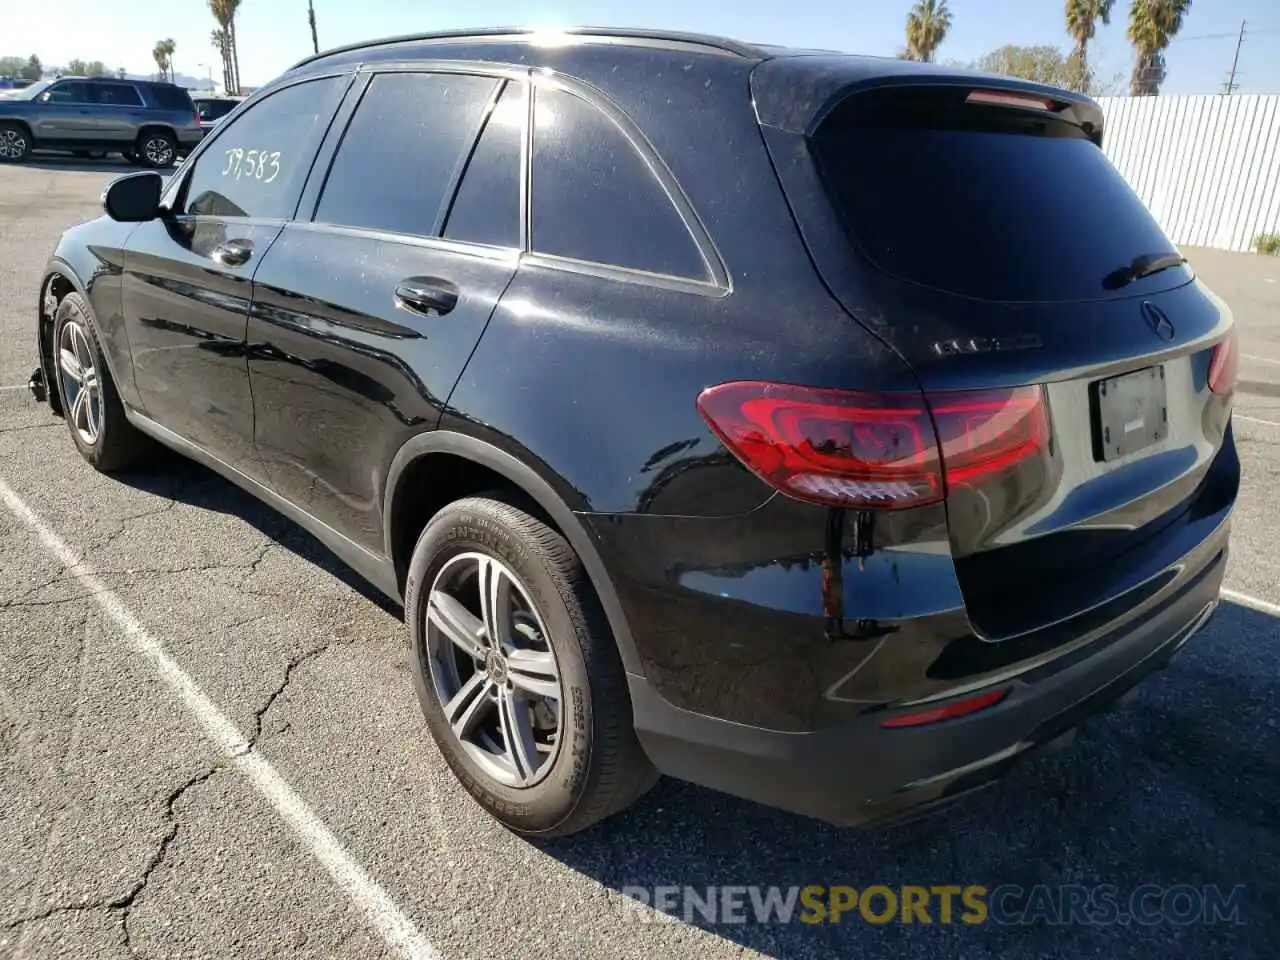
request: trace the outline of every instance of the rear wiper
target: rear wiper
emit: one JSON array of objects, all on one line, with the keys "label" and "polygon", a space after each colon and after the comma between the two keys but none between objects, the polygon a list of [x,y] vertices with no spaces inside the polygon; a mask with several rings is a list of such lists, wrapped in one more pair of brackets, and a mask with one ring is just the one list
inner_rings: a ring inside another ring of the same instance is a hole
[{"label": "rear wiper", "polygon": [[1185,257],[1177,253],[1164,253],[1160,254],[1145,254],[1134,258],[1130,263],[1115,270],[1105,276],[1102,282],[1105,289],[1111,290],[1118,289],[1132,282],[1173,267],[1179,266],[1187,262]]}]

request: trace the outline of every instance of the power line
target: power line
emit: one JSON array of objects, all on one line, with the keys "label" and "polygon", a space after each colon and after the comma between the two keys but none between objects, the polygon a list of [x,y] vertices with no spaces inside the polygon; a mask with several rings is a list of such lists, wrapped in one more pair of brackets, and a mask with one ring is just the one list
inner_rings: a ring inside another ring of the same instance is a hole
[{"label": "power line", "polygon": [[[1171,39],[1170,45],[1177,43],[1204,40],[1234,39],[1238,37],[1238,32],[1184,36],[1178,35]],[[1280,33],[1280,27],[1272,27],[1258,28],[1249,29],[1249,34],[1261,34]]]}]

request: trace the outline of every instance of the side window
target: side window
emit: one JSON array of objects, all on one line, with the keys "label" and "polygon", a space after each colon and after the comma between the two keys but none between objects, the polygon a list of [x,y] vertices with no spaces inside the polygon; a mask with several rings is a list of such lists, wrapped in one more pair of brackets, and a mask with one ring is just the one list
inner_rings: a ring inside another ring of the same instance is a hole
[{"label": "side window", "polygon": [[89,89],[89,83],[81,81],[69,81],[54,84],[42,95],[42,99],[54,103],[85,103],[90,102]]},{"label": "side window", "polygon": [[267,97],[229,124],[219,127],[212,142],[196,159],[183,191],[182,211],[190,215],[278,219],[292,217],[305,179],[320,141],[348,81],[347,77],[329,77],[289,86]]},{"label": "side window", "polygon": [[487,119],[456,193],[443,233],[445,238],[497,246],[520,247],[520,163],[525,119],[527,115],[527,84],[509,82]]},{"label": "side window", "polygon": [[128,84],[98,82],[92,85],[92,93],[94,102],[105,105],[132,106],[141,107],[143,102],[135,87]]},{"label": "side window", "polygon": [[177,110],[187,113],[195,113],[194,103],[186,89],[169,84],[155,83],[148,86],[151,96],[156,106],[166,110]]},{"label": "side window", "polygon": [[475,139],[485,109],[497,87],[498,80],[476,76],[418,73],[389,73],[375,76],[364,94],[345,133],[326,180],[315,216],[315,221],[422,236],[432,235],[457,171]]},{"label": "side window", "polygon": [[534,252],[703,281],[709,274],[699,250],[674,205],[634,145],[609,117],[581,98],[561,90],[539,86],[536,94],[531,187],[531,246]]}]

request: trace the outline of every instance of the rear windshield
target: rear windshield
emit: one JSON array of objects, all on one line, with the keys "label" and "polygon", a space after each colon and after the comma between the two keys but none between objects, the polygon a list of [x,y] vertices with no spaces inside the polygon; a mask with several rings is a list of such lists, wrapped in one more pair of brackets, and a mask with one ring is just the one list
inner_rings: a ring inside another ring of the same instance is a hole
[{"label": "rear windshield", "polygon": [[154,85],[149,88],[152,97],[160,108],[171,110],[180,110],[194,113],[195,109],[189,93],[184,89],[173,86]]},{"label": "rear windshield", "polygon": [[900,278],[961,295],[996,301],[1066,301],[1145,293],[1183,283],[1191,276],[1183,267],[1169,269],[1119,289],[1114,274],[1140,256],[1174,252],[1173,247],[1142,203],[1082,128],[1036,111],[966,102],[970,87],[882,90],[850,96],[819,129],[812,142],[828,189],[858,247],[880,268]]},{"label": "rear windshield", "polygon": [[226,115],[238,105],[239,101],[214,99],[201,99],[194,102],[203,119],[218,119]]}]

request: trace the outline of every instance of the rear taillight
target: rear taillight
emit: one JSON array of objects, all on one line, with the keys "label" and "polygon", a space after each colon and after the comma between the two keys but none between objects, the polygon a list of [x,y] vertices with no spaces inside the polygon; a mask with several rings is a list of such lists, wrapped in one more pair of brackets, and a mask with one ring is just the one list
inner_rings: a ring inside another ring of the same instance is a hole
[{"label": "rear taillight", "polygon": [[996,705],[1004,699],[1009,692],[1009,687],[997,690],[949,703],[943,706],[932,708],[909,714],[903,714],[880,721],[880,726],[886,728],[905,728],[921,726],[970,715]]},{"label": "rear taillight", "polygon": [[952,486],[974,483],[1038,454],[1048,446],[1049,424],[1042,387],[1032,386],[1001,390],[933,394],[929,399],[941,447],[947,483]]},{"label": "rear taillight", "polygon": [[1237,384],[1239,351],[1237,334],[1234,326],[1226,338],[1214,346],[1211,356],[1208,373],[1208,386],[1211,391],[1218,394],[1230,394]]},{"label": "rear taillight", "polygon": [[1058,105],[1055,101],[1019,92],[992,90],[975,90],[966,96],[966,102],[986,105],[1015,107],[1051,111],[1057,110]]},{"label": "rear taillight", "polygon": [[1040,452],[1048,442],[1048,421],[1041,387],[1027,387],[991,391],[939,393],[926,398],[918,393],[880,393],[832,390],[756,381],[734,381],[706,389],[696,404],[704,419],[735,456],[771,486],[798,499],[832,506],[900,509],[943,500],[949,485],[974,484]]}]

